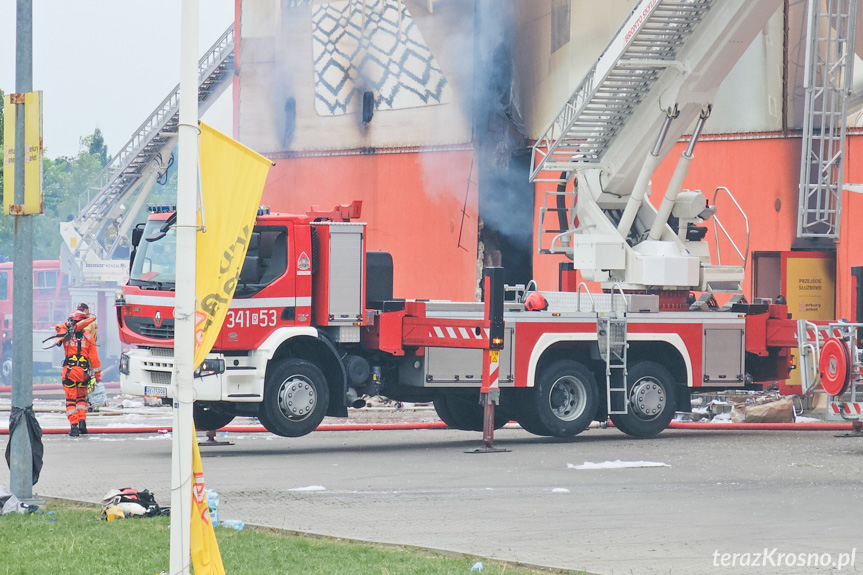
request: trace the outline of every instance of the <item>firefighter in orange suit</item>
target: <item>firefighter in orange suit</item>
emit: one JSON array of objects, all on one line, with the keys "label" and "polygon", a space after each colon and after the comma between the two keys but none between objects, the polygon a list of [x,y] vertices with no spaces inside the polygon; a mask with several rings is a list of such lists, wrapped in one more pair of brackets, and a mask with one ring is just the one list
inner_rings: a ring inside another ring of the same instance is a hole
[{"label": "firefighter in orange suit", "polygon": [[88,387],[92,377],[97,382],[101,381],[101,366],[94,337],[86,328],[96,320],[95,316],[90,315],[79,307],[66,322],[55,326],[57,333],[63,335],[62,344],[65,357],[62,368],[62,381],[66,398],[66,414],[71,426],[69,435],[73,437],[88,433],[86,423]]}]

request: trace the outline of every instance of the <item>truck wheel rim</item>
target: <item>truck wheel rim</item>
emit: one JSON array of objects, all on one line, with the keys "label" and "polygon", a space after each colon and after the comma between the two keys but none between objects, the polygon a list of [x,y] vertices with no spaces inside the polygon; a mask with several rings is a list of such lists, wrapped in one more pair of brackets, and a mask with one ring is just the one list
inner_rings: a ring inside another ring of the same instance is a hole
[{"label": "truck wheel rim", "polygon": [[0,365],[0,374],[3,378],[7,378],[11,377],[12,369],[12,362],[10,358],[6,360],[2,361],[2,365]]},{"label": "truck wheel rim", "polygon": [[584,383],[578,378],[571,376],[564,376],[555,381],[548,396],[549,406],[553,414],[559,419],[563,421],[572,421],[578,418],[584,411],[587,400],[587,395]]},{"label": "truck wheel rim", "polygon": [[630,393],[630,404],[633,411],[637,416],[643,419],[652,419],[657,417],[663,413],[666,403],[667,398],[662,385],[655,378],[647,377],[639,380],[634,384]]},{"label": "truck wheel rim", "polygon": [[295,375],[286,379],[280,386],[278,398],[280,411],[286,417],[293,420],[300,420],[304,419],[310,415],[314,409],[317,402],[317,396],[316,391],[310,380],[302,376]]}]

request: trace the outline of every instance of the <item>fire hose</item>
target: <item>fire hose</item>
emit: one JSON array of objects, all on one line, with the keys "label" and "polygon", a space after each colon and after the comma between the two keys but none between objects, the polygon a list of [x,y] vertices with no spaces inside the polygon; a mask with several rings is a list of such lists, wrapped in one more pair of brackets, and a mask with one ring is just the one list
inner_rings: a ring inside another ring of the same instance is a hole
[{"label": "fire hose", "polygon": [[[668,429],[727,431],[854,431],[853,423],[808,422],[804,423],[725,423],[719,424],[695,422],[671,422]],[[314,431],[354,431],[419,430],[448,429],[444,422],[425,422],[423,423],[388,423],[366,424],[322,424]],[[89,428],[92,434],[170,433],[173,428],[170,426],[112,427]],[[218,432],[242,433],[253,433],[268,432],[265,428],[259,425],[237,426],[228,426],[219,429]],[[68,434],[68,427],[43,429],[43,434]],[[8,435],[8,430],[0,429],[0,435]]]}]

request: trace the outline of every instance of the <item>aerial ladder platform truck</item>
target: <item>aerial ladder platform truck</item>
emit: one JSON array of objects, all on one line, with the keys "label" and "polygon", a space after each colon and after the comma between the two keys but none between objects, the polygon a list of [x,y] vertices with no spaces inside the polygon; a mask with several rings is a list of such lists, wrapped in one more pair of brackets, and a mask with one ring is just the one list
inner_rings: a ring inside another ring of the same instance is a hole
[{"label": "aerial ladder platform truck", "polygon": [[[533,150],[532,180],[558,183],[542,213],[538,237],[554,237],[540,252],[566,255],[585,279],[601,286],[594,294],[583,284],[574,292],[540,290],[529,285],[521,300],[504,303],[502,346],[498,356],[496,428],[514,418],[528,433],[569,438],[585,430],[594,421],[609,421],[631,437],[653,437],[666,428],[676,412],[690,410],[690,392],[708,389],[751,388],[788,377],[798,329],[781,302],[747,303],[739,291],[749,246],[733,247],[740,260],[736,265],[713,263],[705,235],[709,225],[722,229],[715,216],[717,197],[735,203],[729,191],[721,188],[710,201],[700,192],[679,189],[719,84],[781,3],[777,0],[641,0]],[[325,416],[347,416],[347,407],[361,407],[363,394],[380,394],[400,401],[432,401],[440,418],[454,429],[483,430],[483,359],[491,337],[482,303],[393,298],[391,255],[366,250],[366,232],[357,202],[325,211],[313,207],[306,215],[259,212],[237,288],[217,343],[195,375],[195,419],[198,429],[216,429],[241,415],[258,417],[267,430],[282,436],[300,436],[313,431]],[[118,295],[116,311],[123,341],[132,348],[121,357],[121,386],[123,393],[173,398],[174,235],[171,209],[154,208],[145,226],[134,231],[130,279]],[[695,121],[690,140],[658,210],[645,200],[653,170]],[[729,302],[718,308],[713,294],[732,291]],[[543,233],[547,213],[554,233]]]}]

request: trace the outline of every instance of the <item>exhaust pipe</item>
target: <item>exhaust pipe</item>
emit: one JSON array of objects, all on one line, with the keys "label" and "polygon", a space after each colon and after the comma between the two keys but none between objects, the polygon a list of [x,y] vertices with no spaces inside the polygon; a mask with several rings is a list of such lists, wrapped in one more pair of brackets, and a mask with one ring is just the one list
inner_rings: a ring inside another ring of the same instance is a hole
[{"label": "exhaust pipe", "polygon": [[358,396],[356,389],[352,387],[348,387],[345,395],[346,403],[349,407],[357,408],[361,408],[366,406],[366,401]]}]

